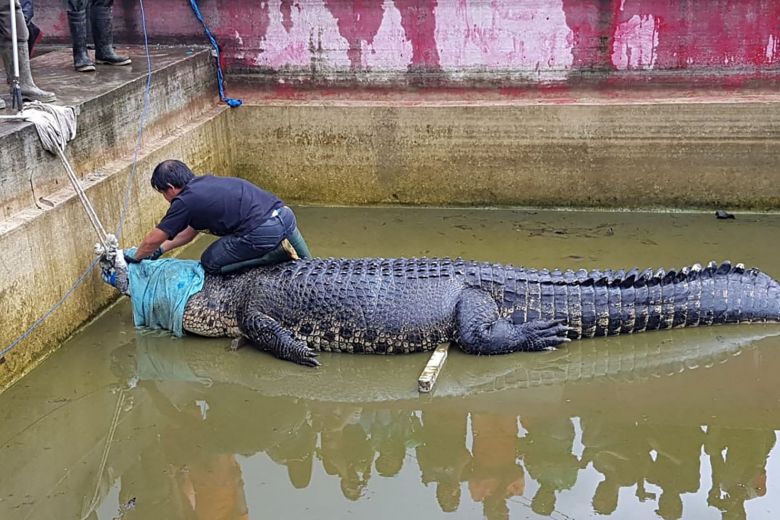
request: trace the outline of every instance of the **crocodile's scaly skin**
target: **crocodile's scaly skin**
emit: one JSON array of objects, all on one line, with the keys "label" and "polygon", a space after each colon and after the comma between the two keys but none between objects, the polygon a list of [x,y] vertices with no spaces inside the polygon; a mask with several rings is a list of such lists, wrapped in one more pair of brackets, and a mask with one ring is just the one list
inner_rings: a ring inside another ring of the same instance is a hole
[{"label": "crocodile's scaly skin", "polygon": [[469,353],[492,354],[557,347],[565,340],[678,327],[728,323],[778,321],[780,317],[780,284],[762,272],[729,263],[687,267],[677,271],[558,271],[536,270],[442,258],[438,259],[311,259],[258,268],[228,277],[207,276],[203,290],[188,301],[184,316],[184,330],[206,336],[244,336],[282,358],[310,364],[306,346],[316,350],[391,354],[430,350],[443,341],[454,341]]}]

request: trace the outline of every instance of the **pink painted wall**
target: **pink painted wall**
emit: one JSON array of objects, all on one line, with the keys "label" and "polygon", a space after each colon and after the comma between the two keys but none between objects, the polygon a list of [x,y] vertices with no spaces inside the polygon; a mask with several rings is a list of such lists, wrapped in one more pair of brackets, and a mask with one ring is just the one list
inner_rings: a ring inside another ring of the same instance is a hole
[{"label": "pink painted wall", "polygon": [[[780,72],[780,0],[200,0],[202,12],[223,49],[228,68],[322,75],[349,71],[404,74],[408,71],[433,72],[455,79],[468,79],[482,73],[494,73],[505,80],[540,81],[564,80],[592,71],[620,76],[621,71],[679,71],[776,77]],[[151,43],[206,43],[187,0],[146,0],[145,9]],[[36,19],[48,36],[62,40],[68,36],[63,0],[36,0]],[[139,0],[115,0],[117,39],[134,42],[141,41]]]}]

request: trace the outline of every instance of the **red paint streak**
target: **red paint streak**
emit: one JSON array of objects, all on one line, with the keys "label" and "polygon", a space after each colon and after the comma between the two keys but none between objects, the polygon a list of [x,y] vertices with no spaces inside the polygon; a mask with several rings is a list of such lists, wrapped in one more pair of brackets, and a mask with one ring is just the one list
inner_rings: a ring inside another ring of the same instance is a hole
[{"label": "red paint streak", "polygon": [[604,8],[605,2],[583,2],[579,0],[563,0],[563,8],[567,24],[572,32],[572,45],[573,61],[572,66],[575,70],[592,69],[608,70],[612,68],[611,57],[612,40],[610,36],[613,32],[613,8]]},{"label": "red paint streak", "polygon": [[405,31],[406,37],[412,44],[413,52],[410,69],[440,70],[440,59],[435,38],[436,25],[435,10],[439,0],[394,0],[395,5],[401,14],[401,24]]},{"label": "red paint streak", "polygon": [[288,35],[293,26],[292,16],[292,12],[293,0],[281,0],[280,7],[280,11],[282,15],[282,25],[285,29]]},{"label": "red paint streak", "polygon": [[[562,0],[567,24],[571,28],[575,71],[599,71],[605,87],[615,77],[610,59],[617,27],[635,16],[645,17],[652,16],[658,27],[658,45],[655,50],[655,70],[696,69],[716,76],[725,72],[748,79],[777,78],[780,64],[780,43],[768,50],[771,36],[777,41],[780,36],[780,0]],[[266,45],[270,21],[269,10],[270,0],[201,0],[200,5],[205,19],[224,50],[228,64],[257,69],[256,59]],[[402,25],[413,48],[411,67],[426,70],[438,70],[440,58],[434,39],[435,31],[452,21],[436,19],[438,3],[459,1],[464,10],[487,9],[495,0],[393,0],[402,15]],[[187,2],[179,0],[155,0],[144,4],[150,43],[207,44],[206,39]],[[337,19],[339,30],[350,46],[349,56],[353,67],[359,67],[361,61],[360,44],[373,41],[383,18],[382,0],[323,0],[329,11]],[[60,0],[36,0],[36,22],[45,34],[45,43],[71,44],[67,19]],[[138,2],[130,0],[115,0],[114,5],[114,31],[118,44],[143,42]],[[290,31],[293,21],[293,8],[306,9],[314,27],[330,23],[329,14],[315,0],[280,0],[283,26]],[[475,63],[462,63],[465,70]],[[688,74],[683,80],[694,81]],[[534,0],[539,3],[556,0]],[[665,81],[657,76],[652,81]]]},{"label": "red paint streak", "polygon": [[710,0],[703,2],[692,0],[657,0],[650,2],[639,0],[626,0],[622,13],[618,10],[616,23],[621,24],[636,15],[642,17],[653,16],[658,22],[658,47],[656,51],[656,68],[665,69],[688,68],[709,68],[728,69],[750,67],[763,67],[780,62],[780,57],[777,52],[772,57],[767,57],[767,45],[772,34],[776,39],[780,31],[780,3],[758,0],[751,2],[740,0]]},{"label": "red paint streak", "polygon": [[780,46],[767,53],[770,35],[776,40],[780,34],[780,3],[763,0],[712,0],[705,2],[693,0],[609,0],[584,2],[577,0],[562,0],[567,23],[573,34],[573,68],[577,70],[614,70],[611,60],[612,46],[620,26],[635,16],[642,18],[653,17],[657,25],[658,45],[655,51],[655,69],[710,68],[720,70],[750,67],[765,68],[780,62]]},{"label": "red paint streak", "polygon": [[348,55],[352,70],[360,69],[362,63],[361,42],[364,41],[371,44],[379,29],[384,15],[383,0],[325,0],[325,5],[336,19],[340,35],[346,39],[349,45]]},{"label": "red paint streak", "polygon": [[255,66],[255,57],[263,50],[271,21],[269,1],[245,0],[238,0],[230,2],[223,1],[223,6],[217,16],[208,17],[204,16],[220,46],[223,50],[226,62],[230,65],[237,65],[251,68]]}]

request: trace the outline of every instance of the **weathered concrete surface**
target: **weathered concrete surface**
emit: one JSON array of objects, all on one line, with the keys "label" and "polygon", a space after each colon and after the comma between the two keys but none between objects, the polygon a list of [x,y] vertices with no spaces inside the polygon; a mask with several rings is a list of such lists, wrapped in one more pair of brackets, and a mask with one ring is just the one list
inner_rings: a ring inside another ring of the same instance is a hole
[{"label": "weathered concrete surface", "polygon": [[773,90],[707,91],[664,89],[589,91],[570,89],[539,95],[538,91],[427,90],[412,92],[365,90],[304,91],[285,89],[259,94],[246,87],[233,92],[244,97],[247,106],[229,113],[232,128],[241,128],[242,141],[236,144],[234,172],[283,195],[289,201],[335,204],[510,205],[644,208],[735,208],[776,211],[780,205],[780,96]]},{"label": "weathered concrete surface", "polygon": [[[97,240],[81,204],[70,189],[66,188],[49,196],[55,207],[45,211],[31,209],[16,214],[12,219],[0,222],[0,295],[0,346],[6,347],[60,300],[95,258],[91,248]],[[218,108],[213,114],[198,122],[185,125],[173,135],[160,140],[143,152],[137,163],[137,172],[130,183],[131,194],[127,208],[122,241],[126,245],[139,242],[145,232],[156,224],[165,210],[165,201],[151,189],[148,182],[149,172],[159,161],[172,157],[182,158],[199,170],[228,171],[230,162],[229,147],[225,141],[230,134]],[[107,287],[100,279],[98,271],[92,271],[56,312],[52,313],[23,343],[6,355],[0,367],[0,389],[7,386],[27,372],[80,326],[116,298],[116,292]],[[105,177],[87,180],[83,185],[89,198],[107,230],[113,231],[117,229],[131,169],[130,156],[122,156],[104,166]]]},{"label": "weathered concrete surface", "polygon": [[[777,79],[780,56],[780,4],[773,0],[434,0],[273,0],[260,2],[244,0],[215,0],[200,3],[203,15],[224,50],[226,63],[231,69],[272,73],[274,77],[307,81],[443,81],[469,84],[472,80],[535,83],[563,81],[594,73],[604,77],[630,77],[636,71],[640,80],[662,70],[694,74],[728,74],[742,81],[768,74]],[[157,0],[145,4],[147,28],[155,43],[206,42],[187,1]],[[61,0],[36,0],[37,21],[50,38],[67,41],[67,22]],[[115,2],[115,24],[118,37],[137,44],[141,37],[140,9],[137,2]]]},{"label": "weathered concrete surface", "polygon": [[[207,53],[189,54],[186,48],[155,53],[160,58],[152,79],[153,95],[144,130],[144,141],[126,198],[141,111],[145,62],[136,51],[134,69],[107,73],[106,85],[101,74],[85,79],[66,72],[63,52],[44,56],[54,71],[47,75],[36,58],[34,67],[43,72],[41,84],[56,90],[62,101],[83,106],[78,136],[69,148],[75,169],[83,178],[82,185],[107,231],[116,233],[123,205],[127,199],[122,244],[135,244],[165,211],[165,202],[149,187],[149,173],[156,163],[171,156],[187,160],[200,170],[228,171],[231,148],[224,141],[230,137],[221,108],[214,106],[212,73]],[[95,234],[58,160],[40,151],[40,143],[31,125],[0,124],[2,145],[0,159],[0,177],[3,181],[3,206],[8,213],[0,221],[0,348],[5,349],[62,298],[94,259]],[[85,322],[116,297],[115,291],[108,290],[94,271],[86,275],[84,281],[31,335],[0,360],[0,390],[22,376]],[[40,210],[29,194],[21,194],[30,175],[25,169],[33,170],[37,195],[47,201]],[[7,151],[5,142],[17,143],[17,148]]]},{"label": "weathered concrete surface", "polygon": [[[97,172],[119,155],[126,154],[136,146],[140,115],[144,104],[143,93],[146,77],[147,63],[141,47],[120,48],[135,60],[130,67],[99,67],[95,74],[76,73],[72,68],[70,50],[63,49],[45,54],[32,60],[36,84],[53,91],[58,95],[58,104],[78,106],[81,112],[78,118],[78,136],[67,148],[67,155],[78,172]],[[198,116],[214,100],[215,80],[210,52],[201,48],[152,48],[150,53],[154,68],[145,127],[146,139],[167,134],[178,126]],[[0,178],[0,220],[33,206],[68,182],[64,169],[57,158],[43,150],[33,124],[2,122],[0,126],[0,163],[2,167]],[[5,110],[2,114],[11,115],[11,110]],[[47,205],[45,199],[37,204]]]}]

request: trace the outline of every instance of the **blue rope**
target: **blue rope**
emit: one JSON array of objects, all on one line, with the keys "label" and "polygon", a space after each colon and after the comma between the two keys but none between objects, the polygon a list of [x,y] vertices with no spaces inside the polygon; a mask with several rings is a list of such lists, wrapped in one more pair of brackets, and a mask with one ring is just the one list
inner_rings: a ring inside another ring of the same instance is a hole
[{"label": "blue rope", "polygon": [[214,51],[216,57],[217,73],[218,88],[221,101],[225,102],[229,106],[233,108],[238,107],[242,105],[242,100],[226,97],[224,89],[224,79],[221,62],[220,50],[219,46],[211,32],[207,26],[199,8],[196,0],[190,0],[190,4],[196,17],[203,27],[204,31],[210,42]]},{"label": "blue rope", "polygon": [[0,360],[2,358],[24,340],[53,313],[62,305],[65,301],[83,282],[92,271],[100,259],[96,258],[84,272],[80,276],[76,282],[68,289],[59,301],[55,304],[45,313],[39,318],[23,333],[0,352]]},{"label": "blue rope", "polygon": [[[120,212],[120,220],[117,233],[117,239],[121,236],[123,225],[132,187],[132,181],[135,175],[137,159],[141,144],[146,117],[148,111],[152,76],[152,64],[149,51],[147,31],[143,0],[139,0],[147,65],[147,76],[143,100],[143,106],[137,140],[133,156],[131,172],[128,178],[123,205]],[[97,257],[65,293],[62,298],[39,318],[22,334],[0,351],[0,360],[20,344],[52,314],[62,306],[67,299],[86,279],[89,274],[93,271],[99,260]]]}]

